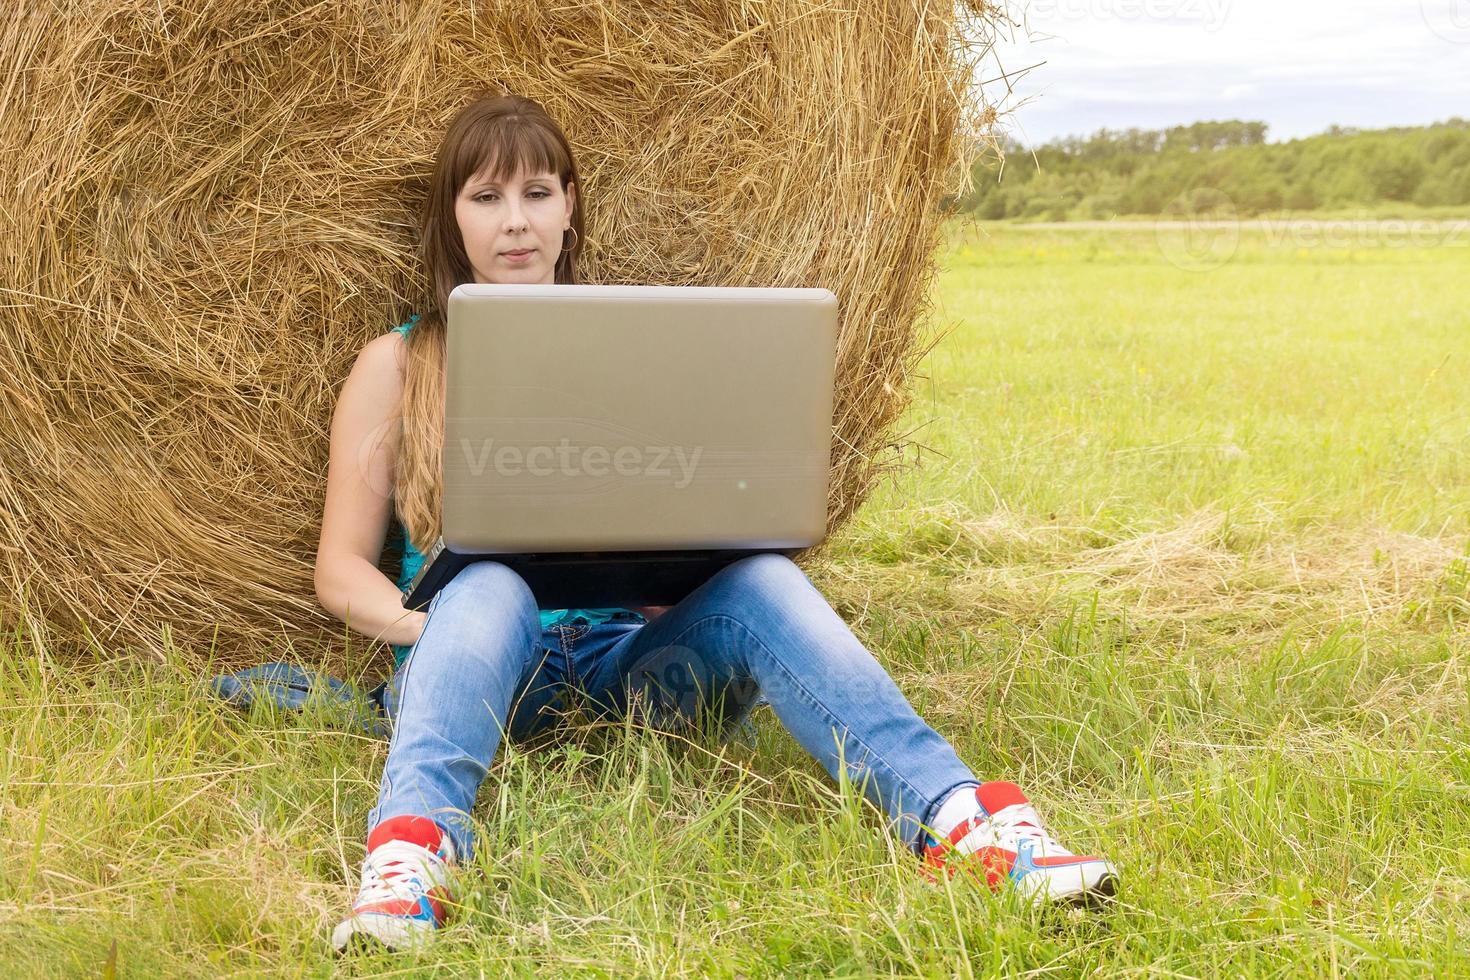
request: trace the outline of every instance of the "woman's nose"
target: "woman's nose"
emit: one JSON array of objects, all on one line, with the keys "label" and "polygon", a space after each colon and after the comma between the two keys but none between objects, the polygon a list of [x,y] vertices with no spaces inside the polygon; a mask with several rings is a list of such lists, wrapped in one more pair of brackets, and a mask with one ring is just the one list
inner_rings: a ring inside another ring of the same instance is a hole
[{"label": "woman's nose", "polygon": [[508,203],[507,230],[517,230],[525,228],[527,224],[526,220],[519,204],[513,201]]}]

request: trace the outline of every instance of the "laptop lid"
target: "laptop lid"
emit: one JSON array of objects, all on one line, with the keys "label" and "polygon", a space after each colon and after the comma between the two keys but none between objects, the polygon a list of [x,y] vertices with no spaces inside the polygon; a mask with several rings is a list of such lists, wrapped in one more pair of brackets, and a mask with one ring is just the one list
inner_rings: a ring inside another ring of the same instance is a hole
[{"label": "laptop lid", "polygon": [[538,284],[462,284],[451,291],[448,313],[445,441],[443,449],[443,545],[456,552],[489,554],[672,549],[786,549],[812,546],[825,537],[837,330],[837,297],[821,288],[693,287]]}]

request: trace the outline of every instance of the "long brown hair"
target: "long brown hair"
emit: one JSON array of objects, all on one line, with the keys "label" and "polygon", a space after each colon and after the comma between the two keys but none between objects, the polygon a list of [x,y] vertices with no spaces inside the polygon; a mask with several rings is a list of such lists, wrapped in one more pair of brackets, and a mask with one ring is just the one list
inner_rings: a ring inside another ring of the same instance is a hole
[{"label": "long brown hair", "polygon": [[585,192],[568,140],[559,125],[532,99],[512,94],[480,97],[462,108],[450,123],[438,149],[420,224],[420,255],[432,291],[408,337],[402,408],[404,423],[394,476],[396,509],[408,538],[420,552],[427,552],[441,531],[441,457],[444,434],[444,380],[447,302],[453,288],[475,280],[455,214],[455,202],[466,181],[493,164],[491,179],[506,180],[518,172],[558,174],[563,192],[575,183],[576,193],[568,231],[554,273],[555,283],[578,283],[577,266],[583,244],[583,207]]}]

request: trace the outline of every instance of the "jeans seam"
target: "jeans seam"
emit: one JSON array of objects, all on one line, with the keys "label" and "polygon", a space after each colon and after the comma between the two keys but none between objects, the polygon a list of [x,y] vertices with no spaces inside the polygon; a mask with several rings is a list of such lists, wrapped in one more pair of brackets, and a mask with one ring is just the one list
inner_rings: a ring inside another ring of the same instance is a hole
[{"label": "jeans seam", "polygon": [[[442,588],[434,597],[426,613],[426,619],[418,637],[410,647],[409,655],[405,660],[401,670],[402,679],[399,685],[401,691],[406,691],[406,682],[418,649],[420,641],[430,622],[444,592]],[[390,752],[393,743],[393,739],[391,736],[389,746]],[[396,738],[396,724],[393,731]],[[399,707],[401,708],[402,702],[400,697]]]},{"label": "jeans seam", "polygon": [[[392,792],[391,783],[387,783],[387,757],[390,757],[399,732],[398,717],[402,711],[403,703],[408,691],[408,676],[415,658],[422,638],[445,591],[441,588],[432,599],[426,613],[426,618],[419,635],[410,647],[409,653],[400,670],[401,675],[398,686],[398,702],[390,716],[390,736],[384,766],[383,780],[387,785],[388,795]],[[389,678],[389,689],[384,703],[392,699],[393,678]],[[374,816],[381,811],[381,801],[372,808],[370,816]]]},{"label": "jeans seam", "polygon": [[519,711],[520,706],[533,688],[534,683],[546,661],[547,650],[541,649],[538,641],[538,654],[532,657],[528,666],[529,676],[523,674],[514,687],[511,701],[503,727],[502,740],[509,741],[513,722]]},{"label": "jeans seam", "polygon": [[[770,655],[772,660],[792,682],[794,687],[799,690],[809,703],[830,716],[832,711],[809,690],[757,634],[741,621],[723,613],[712,613],[701,617],[667,642],[666,646],[675,644],[696,626],[713,619],[725,619],[744,630],[750,637]],[[933,803],[894,768],[883,755],[855,735],[855,741],[882,764],[904,788],[913,793],[914,797],[925,803],[925,815]],[[853,732],[849,725],[846,731]],[[747,673],[750,667],[746,664]]]}]

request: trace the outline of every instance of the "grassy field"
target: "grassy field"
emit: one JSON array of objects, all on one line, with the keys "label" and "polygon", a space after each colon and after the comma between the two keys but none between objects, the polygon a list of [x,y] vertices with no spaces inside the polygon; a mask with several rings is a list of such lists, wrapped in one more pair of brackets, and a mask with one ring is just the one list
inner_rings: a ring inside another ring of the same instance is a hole
[{"label": "grassy field", "polygon": [[313,715],[245,716],[197,697],[198,674],[172,664],[77,673],[40,660],[20,637],[0,665],[0,971],[5,975],[468,975],[506,971],[712,975],[851,974],[1465,975],[1470,972],[1470,459],[1470,287],[1464,242],[1406,242],[1361,228],[1348,243],[1311,242],[1258,229],[1039,229],[954,226],[938,302],[951,331],[928,359],[907,424],[923,448],[809,572],[927,718],[982,777],[1020,781],[1066,844],[1107,853],[1124,870],[1124,891],[1112,908],[1088,914],[1037,912],[968,889],[929,889],[850,787],[836,787],[763,710],[754,747],[580,724],[560,739],[503,749],[481,798],[482,846],[454,925],[426,956],[332,961],[324,936],[349,903],[385,745]]}]

